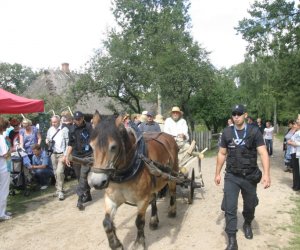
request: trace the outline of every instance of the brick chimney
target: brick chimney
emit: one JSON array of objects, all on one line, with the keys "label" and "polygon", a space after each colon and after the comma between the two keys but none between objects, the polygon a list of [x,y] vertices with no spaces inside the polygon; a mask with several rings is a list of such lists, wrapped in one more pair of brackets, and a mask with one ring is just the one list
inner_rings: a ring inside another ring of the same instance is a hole
[{"label": "brick chimney", "polygon": [[69,63],[62,63],[62,69],[61,70],[65,73],[69,74],[70,72],[69,67]]}]

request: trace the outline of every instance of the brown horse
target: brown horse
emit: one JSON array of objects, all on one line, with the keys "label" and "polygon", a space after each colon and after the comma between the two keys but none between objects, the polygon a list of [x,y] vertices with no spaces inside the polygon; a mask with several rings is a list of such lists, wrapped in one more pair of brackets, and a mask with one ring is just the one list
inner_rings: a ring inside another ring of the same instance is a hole
[{"label": "brown horse", "polygon": [[151,203],[151,217],[149,225],[151,229],[156,229],[159,222],[157,212],[156,199],[156,195],[167,183],[169,187],[170,199],[170,204],[168,212],[169,217],[176,217],[176,181],[171,181],[162,175],[158,176],[151,174],[145,163],[145,158],[168,168],[174,173],[178,173],[178,147],[173,137],[164,133],[157,133],[146,136],[139,136],[138,130],[132,128],[125,128],[121,115],[120,117],[102,120],[97,110],[93,118],[94,130],[92,134],[90,143],[94,151],[94,163],[89,176],[89,185],[98,189],[105,189],[105,217],[103,224],[111,249],[124,249],[116,234],[116,229],[113,221],[117,210],[120,205],[124,203],[135,204],[137,207],[137,215],[135,223],[137,228],[137,237],[132,248],[136,249],[140,247],[145,248],[145,239],[144,230],[146,209]]}]

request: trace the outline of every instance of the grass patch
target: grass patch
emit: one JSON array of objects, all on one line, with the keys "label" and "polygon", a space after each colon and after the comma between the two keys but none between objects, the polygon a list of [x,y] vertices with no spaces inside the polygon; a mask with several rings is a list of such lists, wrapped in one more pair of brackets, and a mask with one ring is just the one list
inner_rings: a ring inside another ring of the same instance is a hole
[{"label": "grass patch", "polygon": [[38,197],[40,197],[55,192],[55,188],[54,186],[50,186],[45,190],[40,190],[36,188],[32,189],[34,190],[29,189],[29,195],[27,196],[25,195],[25,191],[23,190],[15,190],[15,195],[9,195],[8,197],[7,210],[15,214],[16,213],[20,214],[21,213],[25,213],[26,211],[27,206],[26,205],[31,202]]},{"label": "grass patch", "polygon": [[292,232],[294,233],[294,236],[290,243],[289,247],[285,248],[288,250],[300,249],[300,198],[297,198],[292,200],[296,204],[296,208],[294,209],[292,213],[292,217],[293,225],[290,227]]},{"label": "grass patch", "polygon": [[[45,196],[49,196],[51,194],[55,194],[56,190],[55,186],[51,185],[45,190],[40,190],[39,187],[34,187],[29,189],[29,195],[25,197],[25,193],[24,190],[15,190],[15,195],[9,195],[8,198],[7,207],[7,211],[11,212],[14,214],[22,214],[26,212],[27,206],[30,202],[35,202],[36,198],[41,198]],[[77,180],[69,180],[71,181],[66,181],[64,184],[66,190],[77,184]]]}]

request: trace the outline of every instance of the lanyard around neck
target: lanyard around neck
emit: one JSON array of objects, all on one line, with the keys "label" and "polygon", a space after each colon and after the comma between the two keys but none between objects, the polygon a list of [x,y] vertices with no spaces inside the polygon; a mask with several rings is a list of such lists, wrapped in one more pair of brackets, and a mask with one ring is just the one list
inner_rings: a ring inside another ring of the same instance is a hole
[{"label": "lanyard around neck", "polygon": [[245,128],[244,134],[241,140],[239,137],[237,131],[235,126],[234,125],[234,130],[236,138],[234,141],[236,145],[237,144],[238,145],[242,143],[242,141],[246,138],[247,128],[247,124],[245,124],[244,130]]}]

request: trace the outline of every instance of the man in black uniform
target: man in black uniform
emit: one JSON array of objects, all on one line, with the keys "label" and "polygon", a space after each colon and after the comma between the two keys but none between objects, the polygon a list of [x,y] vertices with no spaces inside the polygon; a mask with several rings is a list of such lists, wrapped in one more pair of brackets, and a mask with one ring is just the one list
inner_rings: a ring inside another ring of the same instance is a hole
[{"label": "man in black uniform", "polygon": [[[223,165],[226,159],[226,171],[224,179],[224,195],[221,209],[225,211],[225,218],[226,224],[225,231],[228,237],[228,245],[226,249],[230,250],[234,250],[238,249],[236,237],[237,227],[237,212],[239,191],[243,198],[243,216],[245,220],[243,226],[244,234],[247,239],[252,239],[253,235],[251,223],[254,218],[255,208],[258,204],[257,191],[256,193],[257,183],[262,179],[262,183],[265,189],[271,186],[270,173],[269,158],[262,135],[257,127],[244,122],[247,115],[244,105],[235,105],[232,111],[232,117],[234,122],[234,126],[226,127],[222,134],[217,160],[215,178],[216,185],[220,185],[221,177],[220,173]],[[263,167],[263,176],[257,164],[257,151],[260,155]]]},{"label": "man in black uniform", "polygon": [[[74,124],[70,127],[69,132],[69,141],[66,155],[65,160],[66,165],[70,166],[69,156],[72,154],[73,156],[81,158],[87,158],[92,157],[92,153],[93,153],[92,149],[89,144],[90,140],[90,136],[92,131],[92,125],[84,120],[84,116],[82,112],[76,111],[74,114]],[[78,201],[77,206],[79,210],[84,210],[83,204],[87,202],[92,200],[90,192],[90,187],[88,184],[87,177],[90,170],[90,166],[81,164],[80,169],[79,178],[79,182],[77,187],[76,192],[78,196]]]}]

